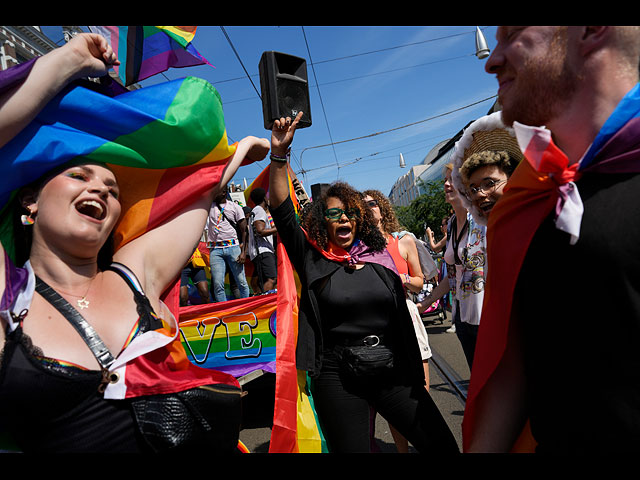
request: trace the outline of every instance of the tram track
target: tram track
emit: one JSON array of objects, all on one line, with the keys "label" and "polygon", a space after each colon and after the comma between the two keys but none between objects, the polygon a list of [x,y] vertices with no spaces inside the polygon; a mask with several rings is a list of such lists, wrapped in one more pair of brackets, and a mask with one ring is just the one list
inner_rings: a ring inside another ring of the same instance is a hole
[{"label": "tram track", "polygon": [[463,406],[466,404],[467,394],[467,385],[468,381],[465,381],[447,361],[442,356],[432,349],[432,356],[429,363],[435,367],[439,375],[450,387],[453,393]]}]

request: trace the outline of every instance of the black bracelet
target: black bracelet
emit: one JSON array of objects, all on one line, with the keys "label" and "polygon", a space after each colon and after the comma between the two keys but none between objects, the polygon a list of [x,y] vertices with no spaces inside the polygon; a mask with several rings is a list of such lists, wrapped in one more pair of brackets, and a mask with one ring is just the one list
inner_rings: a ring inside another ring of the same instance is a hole
[{"label": "black bracelet", "polygon": [[272,152],[270,155],[270,159],[273,161],[282,162],[280,163],[285,163],[289,160],[291,148],[287,148],[287,149],[284,157],[276,155],[275,156]]},{"label": "black bracelet", "polygon": [[270,160],[279,162],[284,163],[286,163],[288,160],[288,156],[283,157],[277,156],[273,154],[270,154]]}]

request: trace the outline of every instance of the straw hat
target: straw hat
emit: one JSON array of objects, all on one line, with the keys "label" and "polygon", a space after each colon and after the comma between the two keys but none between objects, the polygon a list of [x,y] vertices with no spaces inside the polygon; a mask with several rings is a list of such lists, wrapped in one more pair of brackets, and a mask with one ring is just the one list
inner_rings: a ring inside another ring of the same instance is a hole
[{"label": "straw hat", "polygon": [[[459,170],[467,158],[476,153],[487,151],[506,151],[510,157],[518,162],[523,159],[523,155],[512,128],[506,127],[502,121],[501,112],[495,112],[478,119],[468,126],[460,139],[456,144],[451,159],[453,165],[452,180],[454,186],[458,192],[464,192],[466,188]],[[472,205],[470,201],[461,193],[460,194],[464,205],[472,214],[477,223],[486,225],[486,217]]]}]

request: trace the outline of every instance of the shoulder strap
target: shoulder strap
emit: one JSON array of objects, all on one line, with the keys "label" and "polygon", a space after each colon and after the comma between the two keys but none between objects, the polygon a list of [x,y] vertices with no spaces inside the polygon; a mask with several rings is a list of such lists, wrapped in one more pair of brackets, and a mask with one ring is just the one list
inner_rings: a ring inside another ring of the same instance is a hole
[{"label": "shoulder strap", "polygon": [[142,287],[142,286],[134,272],[125,265],[117,262],[113,262],[106,268],[115,272],[121,276],[125,281],[134,293],[138,293],[144,297],[146,296]]},{"label": "shoulder strap", "polygon": [[72,325],[90,348],[103,370],[107,370],[108,368],[115,360],[111,353],[92,326],[84,319],[80,313],[45,282],[36,276],[36,290],[60,312]]},{"label": "shoulder strap", "polygon": [[113,271],[122,277],[133,292],[135,301],[137,306],[137,311],[142,323],[143,330],[151,329],[153,330],[162,327],[162,323],[153,313],[154,311],[135,273],[123,264],[116,262],[112,262],[106,269]]}]

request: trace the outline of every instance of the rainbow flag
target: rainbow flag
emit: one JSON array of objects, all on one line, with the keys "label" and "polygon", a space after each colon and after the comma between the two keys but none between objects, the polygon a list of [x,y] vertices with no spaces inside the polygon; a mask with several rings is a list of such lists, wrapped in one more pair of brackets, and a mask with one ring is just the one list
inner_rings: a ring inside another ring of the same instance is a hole
[{"label": "rainbow flag", "polygon": [[209,63],[191,44],[196,32],[197,26],[89,26],[90,31],[104,36],[112,47],[121,63],[119,66],[114,66],[114,70],[120,79],[123,85],[128,86],[171,68],[185,67],[205,64]]},{"label": "rainbow flag", "polygon": [[[323,453],[328,451],[318,420],[313,403],[307,372],[297,370],[295,358],[298,328],[297,324],[301,284],[298,275],[292,265],[282,242],[277,241],[277,253],[276,360],[276,386],[273,422],[269,453]],[[289,192],[297,213],[301,211],[308,199],[304,189],[289,166]],[[254,206],[250,199],[250,193],[254,188],[261,187],[268,191],[270,166],[269,164],[258,176],[245,191],[246,205]]]},{"label": "rainbow flag", "polygon": [[[0,225],[0,239],[9,257],[15,262],[14,236],[12,220],[21,213],[12,200],[17,189],[70,162],[96,161],[108,165],[116,175],[121,195],[122,215],[115,229],[114,240],[116,249],[161,223],[205,193],[225,175],[233,175],[241,160],[233,158],[237,146],[228,144],[220,95],[207,81],[190,77],[121,94],[112,98],[77,84],[71,85],[54,98],[26,128],[0,150],[0,206],[3,220]],[[125,398],[186,388],[203,384],[219,382],[237,384],[235,378],[223,372],[197,367],[190,362],[180,341],[178,324],[175,318],[168,318],[163,328],[136,337],[112,366],[121,373],[122,383],[107,387],[105,398]],[[178,297],[179,284],[177,280],[162,298],[177,319],[179,306]],[[12,81],[21,81],[29,72],[29,68],[22,67]]]},{"label": "rainbow flag", "polygon": [[[300,212],[306,203],[309,200],[301,184],[298,180],[290,165],[287,165],[288,175],[289,195],[293,202],[296,212]],[[251,208],[255,207],[255,203],[251,200],[250,195],[253,190],[257,188],[262,188],[268,192],[269,186],[270,165],[267,166],[244,191],[245,203]]]},{"label": "rainbow flag", "polygon": [[[115,233],[115,247],[119,247],[162,222],[174,212],[187,205],[220,180],[223,171],[237,147],[228,143],[220,96],[213,86],[200,78],[189,77],[121,94],[112,98],[75,84],[66,89],[44,108],[34,121],[0,150],[0,174],[4,180],[0,188],[0,208],[4,208],[17,189],[37,179],[50,170],[72,161],[94,161],[107,164],[116,176],[120,187],[123,213]],[[11,225],[0,225],[0,239],[13,260],[13,234]]]}]

